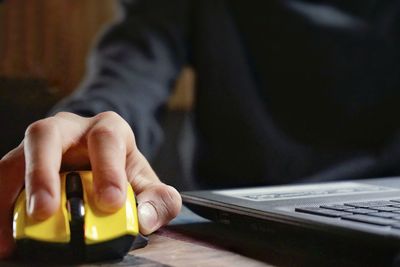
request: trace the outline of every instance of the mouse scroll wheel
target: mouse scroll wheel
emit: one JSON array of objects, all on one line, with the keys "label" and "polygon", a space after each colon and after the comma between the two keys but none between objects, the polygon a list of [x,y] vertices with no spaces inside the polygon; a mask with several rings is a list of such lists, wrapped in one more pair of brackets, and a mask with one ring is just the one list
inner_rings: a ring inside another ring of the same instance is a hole
[{"label": "mouse scroll wheel", "polygon": [[67,206],[68,210],[70,213],[71,217],[71,221],[78,220],[82,220],[84,215],[83,194],[83,187],[81,179],[79,173],[73,172],[67,174],[66,185],[66,190]]},{"label": "mouse scroll wheel", "polygon": [[85,212],[83,202],[83,187],[80,175],[76,172],[72,172],[67,174],[66,179],[66,188],[67,208],[70,214],[70,228],[71,236],[70,245],[72,249],[74,257],[77,259],[84,259],[84,249],[85,245],[84,240],[84,216]]}]

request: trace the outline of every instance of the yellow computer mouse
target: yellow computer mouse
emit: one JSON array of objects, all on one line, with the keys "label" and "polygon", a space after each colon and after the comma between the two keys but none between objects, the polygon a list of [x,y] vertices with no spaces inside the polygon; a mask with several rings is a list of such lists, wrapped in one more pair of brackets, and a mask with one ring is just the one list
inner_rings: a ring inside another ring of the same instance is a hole
[{"label": "yellow computer mouse", "polygon": [[146,241],[139,233],[137,209],[134,193],[131,187],[127,182],[127,198],[124,206],[115,213],[111,214],[104,213],[95,208],[94,201],[92,172],[88,171],[66,172],[60,175],[61,183],[61,198],[59,210],[49,219],[40,222],[27,216],[26,209],[26,199],[24,189],[20,194],[15,204],[13,222],[13,233],[16,244],[17,257],[29,259],[71,261],[97,261],[123,258],[135,243],[137,247],[146,245]]}]

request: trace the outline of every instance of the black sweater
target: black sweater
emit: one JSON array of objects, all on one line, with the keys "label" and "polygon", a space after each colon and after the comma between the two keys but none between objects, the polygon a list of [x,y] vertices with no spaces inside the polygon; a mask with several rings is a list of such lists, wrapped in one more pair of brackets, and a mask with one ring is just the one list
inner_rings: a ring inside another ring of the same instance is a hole
[{"label": "black sweater", "polygon": [[399,171],[400,142],[398,132],[400,89],[399,33],[400,29],[400,1],[326,1],[274,0],[268,1],[214,0],[122,1],[124,17],[103,34],[91,56],[87,78],[75,94],[58,105],[55,110],[65,110],[88,116],[107,110],[114,110],[127,120],[133,128],[141,150],[148,156],[155,153],[163,137],[158,118],[177,76],[184,65],[191,65],[196,71],[197,79],[194,118],[196,132],[195,175],[199,182],[206,187],[234,186],[287,183],[297,181],[360,178],[382,175],[396,175]]}]

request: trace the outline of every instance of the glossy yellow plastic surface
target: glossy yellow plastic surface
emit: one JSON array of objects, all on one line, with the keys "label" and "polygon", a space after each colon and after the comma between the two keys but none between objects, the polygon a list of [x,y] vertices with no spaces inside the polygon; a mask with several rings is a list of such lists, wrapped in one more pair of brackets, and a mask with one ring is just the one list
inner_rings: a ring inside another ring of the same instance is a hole
[{"label": "glossy yellow plastic surface", "polygon": [[[14,207],[13,230],[14,239],[18,240],[21,239],[29,239],[38,241],[60,243],[68,243],[70,240],[70,232],[68,214],[66,207],[66,198],[65,193],[61,195],[61,205],[58,211],[53,216],[46,220],[40,221],[35,220],[27,215],[26,210],[26,202],[25,189],[19,196]],[[61,192],[65,192],[65,175],[61,175]]]},{"label": "glossy yellow plastic surface", "polygon": [[[85,244],[90,245],[104,242],[127,235],[131,235],[135,236],[139,234],[139,229],[136,203],[133,191],[128,182],[127,185],[127,200],[123,207],[115,213],[110,214],[106,214],[96,209],[94,203],[92,171],[80,171],[84,194],[84,210],[85,208],[84,222]],[[25,191],[22,192],[18,198],[14,210],[13,232],[15,240],[24,239],[29,239],[39,241],[57,243],[69,243],[71,238],[71,234],[69,225],[70,215],[67,209],[67,204],[65,188],[65,183],[67,172],[60,175],[61,181],[61,204],[60,208],[55,215],[44,221],[37,221],[27,216],[26,211],[26,202]]]},{"label": "glossy yellow plastic surface", "polygon": [[92,178],[92,172],[89,171],[80,173],[84,190],[84,203],[85,213],[84,217],[85,225],[85,243],[89,245],[107,241],[126,235],[138,235],[139,229],[136,204],[134,194],[131,187],[127,182],[127,198],[126,202],[122,208],[116,212],[111,214],[106,214],[95,208],[94,201]]}]

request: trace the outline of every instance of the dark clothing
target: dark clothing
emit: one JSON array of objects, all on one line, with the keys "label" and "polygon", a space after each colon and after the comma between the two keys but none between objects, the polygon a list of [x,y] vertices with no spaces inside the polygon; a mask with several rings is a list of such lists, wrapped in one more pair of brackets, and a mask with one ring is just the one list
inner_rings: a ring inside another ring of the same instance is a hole
[{"label": "dark clothing", "polygon": [[175,79],[184,65],[192,65],[196,72],[197,82],[194,116],[196,134],[195,175],[204,187],[236,186],[286,183],[305,180],[362,178],[380,175],[393,175],[399,172],[400,140],[398,135],[400,98],[400,1],[284,0],[259,1],[187,0],[145,0],[123,2],[125,17],[104,34],[91,58],[88,78],[79,91],[56,108],[84,115],[92,115],[107,110],[114,110],[127,120],[134,129],[140,149],[148,156],[154,154],[163,137],[158,121]]}]

